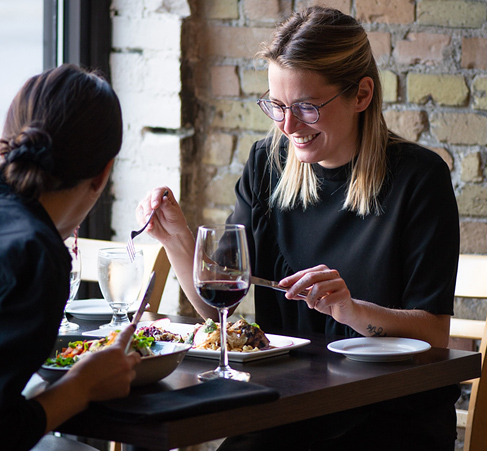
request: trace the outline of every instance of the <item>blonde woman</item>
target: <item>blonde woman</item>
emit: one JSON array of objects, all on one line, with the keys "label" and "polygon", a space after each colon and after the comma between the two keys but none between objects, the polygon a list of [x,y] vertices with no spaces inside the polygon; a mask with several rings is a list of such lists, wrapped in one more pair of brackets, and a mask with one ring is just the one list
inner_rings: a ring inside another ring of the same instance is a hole
[{"label": "blonde woman", "polygon": [[[447,347],[459,248],[458,212],[447,165],[433,152],[395,136],[388,130],[381,111],[382,99],[379,75],[365,30],[353,18],[333,9],[311,7],[301,13],[295,13],[276,28],[272,40],[264,45],[258,56],[268,62],[269,90],[257,101],[263,112],[273,120],[274,136],[254,144],[242,176],[236,187],[237,203],[227,222],[245,224],[249,240],[253,275],[278,281],[290,290],[285,294],[255,287],[256,320],[265,331],[290,334],[294,331],[321,333],[329,337],[387,336],[417,338],[439,347]],[[459,394],[455,386],[438,391],[286,427],[228,440],[221,449],[324,449],[453,450],[456,435],[454,403]],[[190,280],[193,239],[173,197],[163,198],[165,187],[154,190],[139,207],[140,222],[153,207],[158,213],[150,232],[164,244],[182,285],[191,301],[202,316],[214,316],[195,293]],[[306,301],[298,301],[297,292],[309,289]]]}]

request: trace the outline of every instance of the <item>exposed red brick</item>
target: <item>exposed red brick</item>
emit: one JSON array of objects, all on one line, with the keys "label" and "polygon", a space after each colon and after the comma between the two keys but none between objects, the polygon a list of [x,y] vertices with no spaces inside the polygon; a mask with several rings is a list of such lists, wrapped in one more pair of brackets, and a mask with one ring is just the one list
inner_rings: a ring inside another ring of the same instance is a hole
[{"label": "exposed red brick", "polygon": [[390,33],[382,32],[369,32],[368,35],[369,41],[375,58],[378,63],[385,62],[389,57],[391,53],[391,37]]},{"label": "exposed red brick", "polygon": [[450,43],[451,39],[448,35],[428,33],[409,33],[406,39],[397,42],[393,54],[394,57],[399,64],[425,64],[432,65],[441,62],[444,58],[443,53],[445,49]]},{"label": "exposed red brick", "polygon": [[215,26],[208,29],[208,38],[206,44],[207,54],[213,56],[217,56],[233,58],[245,58],[252,59],[260,47],[261,42],[269,40],[273,29],[263,28],[235,27],[225,26]]},{"label": "exposed red brick", "polygon": [[462,38],[462,52],[461,67],[464,68],[483,69],[483,70],[487,69],[487,38],[482,38],[475,37],[471,38]]},{"label": "exposed red brick", "polygon": [[381,23],[402,24],[413,23],[415,18],[415,0],[356,0],[356,16],[360,21]]},{"label": "exposed red brick", "polygon": [[244,0],[244,9],[246,17],[253,20],[262,19],[279,19],[280,15],[280,6],[278,0]]},{"label": "exposed red brick", "polygon": [[240,92],[239,89],[239,81],[238,76],[236,70],[236,66],[224,65],[226,66],[216,66],[212,67],[211,72],[211,81],[212,93],[216,96],[238,96]]}]

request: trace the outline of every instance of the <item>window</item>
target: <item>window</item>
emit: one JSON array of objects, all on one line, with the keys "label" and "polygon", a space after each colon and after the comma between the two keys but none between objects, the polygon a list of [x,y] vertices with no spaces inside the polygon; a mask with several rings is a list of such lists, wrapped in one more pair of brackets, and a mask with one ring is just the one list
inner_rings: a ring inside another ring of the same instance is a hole
[{"label": "window", "polygon": [[28,78],[42,71],[43,67],[43,2],[38,0],[17,0],[0,2],[0,60],[2,64],[2,71],[0,87],[0,128],[2,128],[8,108],[14,96]]}]

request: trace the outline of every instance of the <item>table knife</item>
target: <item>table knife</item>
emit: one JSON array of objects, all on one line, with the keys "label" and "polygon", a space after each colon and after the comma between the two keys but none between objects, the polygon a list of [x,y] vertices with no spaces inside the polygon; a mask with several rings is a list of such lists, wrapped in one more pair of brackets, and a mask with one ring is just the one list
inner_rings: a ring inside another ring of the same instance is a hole
[{"label": "table knife", "polygon": [[[155,281],[155,272],[153,271],[150,276],[148,284],[144,296],[140,305],[131,322],[132,325],[134,325],[134,330],[135,330],[140,319],[142,315],[145,310],[152,293],[154,287]],[[128,353],[131,346],[132,340],[130,340],[126,348],[125,352]]]},{"label": "table knife", "polygon": [[[278,282],[265,279],[253,276],[250,277],[250,282],[255,285],[271,288],[278,291],[286,292],[289,290],[286,288],[281,286]],[[304,298],[302,299],[306,298],[307,294],[307,290],[305,290],[298,293],[297,297]]]}]

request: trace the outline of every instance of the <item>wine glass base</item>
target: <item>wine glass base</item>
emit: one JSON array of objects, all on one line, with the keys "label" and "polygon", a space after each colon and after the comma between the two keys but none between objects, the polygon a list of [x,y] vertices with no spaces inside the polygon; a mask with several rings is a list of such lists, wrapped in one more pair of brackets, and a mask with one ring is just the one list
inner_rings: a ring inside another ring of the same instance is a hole
[{"label": "wine glass base", "polygon": [[198,375],[198,379],[202,381],[207,381],[220,378],[230,379],[239,381],[248,382],[250,379],[250,374],[246,372],[237,371],[230,368],[224,370],[220,368],[216,368],[215,370],[205,372]]},{"label": "wine glass base", "polygon": [[58,331],[59,334],[66,334],[78,330],[80,326],[78,324],[67,321],[61,324]]},{"label": "wine glass base", "polygon": [[102,328],[108,328],[116,330],[117,329],[123,329],[130,324],[130,320],[125,309],[120,311],[116,311],[113,315],[110,322],[99,327]]},{"label": "wine glass base", "polygon": [[113,323],[111,322],[100,326],[99,328],[102,329],[109,328],[114,330],[123,329],[127,326],[130,325],[130,320],[126,321],[128,322],[121,322]]}]

